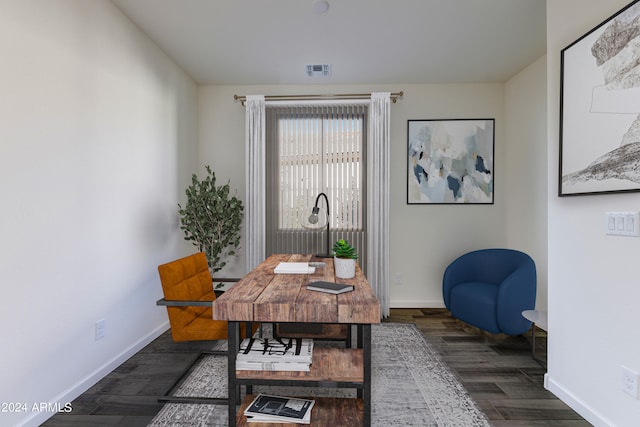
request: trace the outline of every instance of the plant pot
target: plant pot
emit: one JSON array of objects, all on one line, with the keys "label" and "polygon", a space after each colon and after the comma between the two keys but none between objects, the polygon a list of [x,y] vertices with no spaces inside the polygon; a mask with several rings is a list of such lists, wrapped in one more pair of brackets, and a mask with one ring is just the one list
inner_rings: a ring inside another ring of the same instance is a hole
[{"label": "plant pot", "polygon": [[350,259],[334,257],[334,264],[335,274],[337,278],[349,279],[355,276],[356,259]]}]

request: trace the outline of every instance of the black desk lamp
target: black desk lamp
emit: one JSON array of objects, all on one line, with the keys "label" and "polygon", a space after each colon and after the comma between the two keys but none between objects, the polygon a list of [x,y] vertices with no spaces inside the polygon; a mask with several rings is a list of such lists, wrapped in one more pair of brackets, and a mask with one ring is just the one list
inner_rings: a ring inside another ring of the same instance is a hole
[{"label": "black desk lamp", "polygon": [[330,219],[329,206],[329,202],[327,197],[325,193],[321,192],[317,197],[311,214],[308,218],[308,222],[313,225],[317,224],[319,220],[318,214],[321,209],[317,206],[321,196],[323,196],[325,200],[327,208],[326,217],[327,224],[326,225],[326,246],[327,254],[316,254],[317,257],[322,258],[331,258],[332,256],[330,249],[330,224],[329,217]]}]

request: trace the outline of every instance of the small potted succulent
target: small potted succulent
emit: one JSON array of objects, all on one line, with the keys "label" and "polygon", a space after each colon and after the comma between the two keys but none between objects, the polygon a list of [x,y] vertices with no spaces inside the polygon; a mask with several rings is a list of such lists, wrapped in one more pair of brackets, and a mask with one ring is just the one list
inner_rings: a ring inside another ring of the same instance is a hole
[{"label": "small potted succulent", "polygon": [[340,278],[349,279],[355,276],[356,259],[359,257],[354,247],[349,244],[347,240],[341,239],[336,241],[333,247],[334,263],[336,277]]}]

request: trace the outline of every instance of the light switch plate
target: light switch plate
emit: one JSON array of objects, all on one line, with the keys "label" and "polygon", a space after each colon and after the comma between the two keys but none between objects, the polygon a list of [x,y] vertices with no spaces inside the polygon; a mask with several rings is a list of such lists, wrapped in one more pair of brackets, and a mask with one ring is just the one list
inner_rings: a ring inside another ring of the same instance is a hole
[{"label": "light switch plate", "polygon": [[640,236],[640,228],[639,224],[640,220],[640,212],[605,212],[605,233],[608,235],[625,236],[636,237]]}]

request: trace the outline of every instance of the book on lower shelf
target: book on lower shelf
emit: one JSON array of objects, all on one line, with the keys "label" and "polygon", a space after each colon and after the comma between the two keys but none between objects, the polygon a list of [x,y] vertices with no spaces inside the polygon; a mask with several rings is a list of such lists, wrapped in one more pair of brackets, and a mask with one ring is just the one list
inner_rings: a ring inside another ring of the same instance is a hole
[{"label": "book on lower shelf", "polygon": [[248,422],[279,423],[287,423],[310,424],[311,418],[311,411],[315,403],[314,400],[281,396],[269,395],[261,393],[254,399],[244,412]]},{"label": "book on lower shelf", "polygon": [[354,289],[353,285],[348,285],[331,282],[323,281],[315,281],[317,282],[312,282],[307,285],[305,289],[316,291],[329,293],[334,294],[338,294],[346,292],[353,291]]},{"label": "book on lower shelf", "polygon": [[249,361],[236,361],[236,370],[263,371],[277,371],[300,372],[309,372],[311,364],[310,363],[265,361],[247,360]]},{"label": "book on lower shelf", "polygon": [[247,338],[242,341],[236,359],[236,370],[292,371],[309,371],[312,362],[313,344],[313,339],[289,338]]}]

